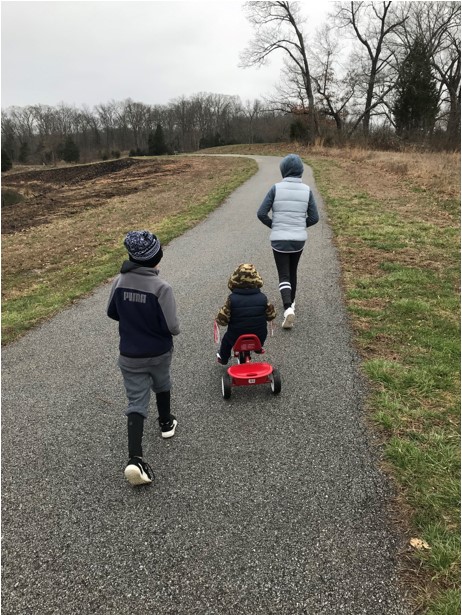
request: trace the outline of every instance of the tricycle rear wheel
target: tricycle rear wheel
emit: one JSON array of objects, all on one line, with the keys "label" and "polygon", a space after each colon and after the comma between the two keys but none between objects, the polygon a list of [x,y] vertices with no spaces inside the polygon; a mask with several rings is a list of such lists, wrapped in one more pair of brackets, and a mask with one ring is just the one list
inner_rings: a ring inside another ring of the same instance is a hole
[{"label": "tricycle rear wheel", "polygon": [[222,377],[222,394],[224,399],[229,399],[231,395],[232,381],[230,375],[226,372]]},{"label": "tricycle rear wheel", "polygon": [[273,394],[276,395],[280,393],[281,389],[281,378],[280,374],[278,370],[273,368],[272,374],[270,375],[271,381],[271,389]]}]

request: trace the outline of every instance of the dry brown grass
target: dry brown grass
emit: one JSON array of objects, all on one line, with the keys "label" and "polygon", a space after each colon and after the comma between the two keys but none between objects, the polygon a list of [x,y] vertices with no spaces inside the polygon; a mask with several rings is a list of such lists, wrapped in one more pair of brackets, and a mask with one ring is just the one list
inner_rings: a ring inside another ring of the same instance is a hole
[{"label": "dry brown grass", "polygon": [[312,156],[323,157],[346,164],[350,162],[352,166],[360,164],[361,174],[366,171],[366,176],[369,175],[371,180],[369,184],[372,188],[377,182],[372,181],[376,172],[380,171],[382,175],[381,182],[389,175],[393,179],[406,177],[413,180],[424,190],[431,189],[448,198],[459,198],[461,177],[460,170],[461,156],[459,152],[439,152],[435,153],[410,151],[406,152],[396,152],[372,150],[360,148],[328,148],[318,145],[310,147],[295,143],[283,144],[261,144],[228,146],[213,148],[207,151],[219,153],[241,153],[282,156],[291,153],[296,153],[305,158]]},{"label": "dry brown grass", "polygon": [[[432,190],[437,193],[443,198],[458,198],[460,194],[460,153],[443,153],[387,152],[355,150],[337,150],[333,152],[324,149],[322,153],[339,160],[345,161],[349,160],[353,163],[360,163],[362,171],[370,169],[372,176],[368,186],[372,189],[377,182],[374,178],[376,172],[381,171],[381,182],[388,176],[395,181],[409,179],[424,192]],[[315,148],[312,153],[317,153]]]}]

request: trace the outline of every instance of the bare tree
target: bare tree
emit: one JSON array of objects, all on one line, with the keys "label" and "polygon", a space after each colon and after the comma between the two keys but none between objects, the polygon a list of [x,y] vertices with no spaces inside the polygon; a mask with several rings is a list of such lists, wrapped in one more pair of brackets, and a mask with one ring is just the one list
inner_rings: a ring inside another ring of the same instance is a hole
[{"label": "bare tree", "polygon": [[248,143],[252,144],[254,141],[254,128],[255,122],[258,118],[262,110],[262,104],[260,100],[256,99],[252,101],[246,100],[242,108],[243,115],[247,118],[249,123],[248,136]]},{"label": "bare tree", "polygon": [[173,115],[175,120],[174,125],[174,130],[179,151],[187,151],[191,148],[195,148],[191,143],[195,143],[194,134],[194,125],[195,121],[194,116],[194,110],[189,99],[184,96],[172,101],[172,107]]},{"label": "bare tree", "polygon": [[62,141],[64,134],[60,132],[62,128],[62,123],[58,119],[59,110],[55,108],[47,105],[33,105],[35,123],[37,127],[38,135],[37,154],[41,162],[46,163],[56,163],[56,154],[59,143]]},{"label": "bare tree", "polygon": [[221,136],[221,140],[228,142],[231,137],[231,121],[234,115],[238,113],[241,108],[241,103],[239,97],[231,95],[216,94],[212,94],[210,99],[212,115],[213,115],[216,129],[216,133]]},{"label": "bare tree", "polygon": [[147,136],[145,132],[146,121],[148,113],[148,106],[139,102],[135,102],[129,98],[124,101],[124,117],[128,126],[132,131],[135,149],[140,149],[143,144],[143,142],[147,140]]},{"label": "bare tree", "polygon": [[35,121],[40,137],[45,138],[50,136],[57,131],[57,128],[54,108],[47,105],[33,105],[34,117]]},{"label": "bare tree", "polygon": [[160,123],[162,127],[165,111],[163,105],[152,105],[147,108],[146,116],[145,121],[146,132],[149,138],[149,134],[154,133]]},{"label": "bare tree", "polygon": [[[392,40],[397,29],[403,25],[406,19],[406,15],[397,15],[392,5],[399,3],[368,1],[346,2],[336,3],[337,9],[335,20],[339,28],[350,28],[365,53],[365,60],[363,64],[365,89],[363,110],[353,127],[354,130],[361,122],[364,134],[369,134],[372,113],[375,108],[384,103],[387,96],[394,86],[393,79],[389,80],[386,73],[392,64],[395,55],[387,43]],[[358,56],[357,63],[362,63]]]},{"label": "bare tree", "polygon": [[76,115],[75,123],[73,129],[74,133],[79,136],[79,146],[81,151],[81,155],[85,160],[90,159],[95,148],[99,153],[103,139],[102,130],[102,125],[97,114],[93,113],[86,105],[83,105],[82,111]]},{"label": "bare tree", "polygon": [[75,116],[77,112],[76,108],[68,105],[63,102],[56,107],[55,112],[56,131],[65,136],[72,133],[72,125],[73,125]]},{"label": "bare tree", "polygon": [[15,124],[18,136],[21,142],[28,142],[33,138],[35,127],[35,118],[33,106],[27,106],[25,107],[13,107],[11,110],[11,117]]},{"label": "bare tree", "polygon": [[18,148],[18,141],[17,126],[12,116],[4,110],[1,111],[1,140],[2,150],[6,151],[12,160],[16,159],[16,151]]},{"label": "bare tree", "polygon": [[94,112],[104,133],[106,150],[109,151],[113,149],[115,145],[115,134],[117,126],[117,103],[114,101],[110,101],[109,103],[96,105],[94,108]]},{"label": "bare tree", "polygon": [[318,105],[322,114],[333,119],[339,132],[343,130],[345,120],[348,115],[349,104],[356,94],[359,78],[356,70],[351,67],[345,67],[340,60],[344,54],[344,42],[339,39],[332,27],[325,25],[317,33],[316,39],[312,49],[312,78],[315,85],[315,91],[319,101]]},{"label": "bare tree", "polygon": [[198,149],[202,146],[203,139],[213,134],[216,129],[216,125],[211,103],[213,94],[201,92],[193,96],[192,100],[194,107],[194,116],[197,134],[196,137],[196,145],[194,149]]},{"label": "bare tree", "polygon": [[301,25],[303,21],[300,12],[298,3],[285,1],[276,1],[272,2],[245,2],[247,17],[255,29],[255,36],[247,48],[241,55],[241,65],[245,67],[264,64],[272,53],[280,50],[285,54],[291,75],[289,82],[296,85],[298,96],[302,98],[303,107],[307,104],[311,141],[319,134],[319,128],[315,105],[311,76],[304,36]]}]

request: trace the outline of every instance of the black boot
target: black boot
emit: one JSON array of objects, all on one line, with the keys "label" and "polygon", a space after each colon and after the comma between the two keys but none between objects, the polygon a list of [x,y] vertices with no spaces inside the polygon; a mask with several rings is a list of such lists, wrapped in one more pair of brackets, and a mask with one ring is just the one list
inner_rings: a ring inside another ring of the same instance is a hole
[{"label": "black boot", "polygon": [[162,434],[162,438],[170,438],[174,436],[177,422],[176,418],[170,412],[170,391],[156,393],[156,398],[159,416],[159,422]]},{"label": "black boot", "polygon": [[164,423],[169,422],[170,418],[170,390],[165,392],[156,393],[156,399],[159,417],[159,422]]},{"label": "black boot", "polygon": [[145,417],[138,413],[130,413],[127,417],[128,443],[129,458],[136,457],[142,457],[142,443],[144,423]]}]

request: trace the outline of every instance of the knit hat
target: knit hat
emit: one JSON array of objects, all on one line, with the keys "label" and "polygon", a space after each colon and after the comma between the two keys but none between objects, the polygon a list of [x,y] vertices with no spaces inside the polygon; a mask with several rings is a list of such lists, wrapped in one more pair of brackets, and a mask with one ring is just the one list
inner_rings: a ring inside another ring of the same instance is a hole
[{"label": "knit hat", "polygon": [[242,289],[259,288],[263,287],[263,281],[253,264],[240,264],[230,277],[228,283],[228,287],[231,291],[236,288]]},{"label": "knit hat", "polygon": [[142,231],[132,231],[128,232],[124,240],[124,245],[127,250],[129,255],[134,261],[144,263],[148,261],[152,261],[157,256],[159,257],[157,261],[158,263],[162,255],[161,245],[157,237],[148,231],[144,230]]},{"label": "knit hat", "polygon": [[299,156],[295,154],[290,154],[283,158],[280,164],[280,168],[281,174],[283,178],[288,177],[296,177],[301,178],[304,170],[303,162]]}]

